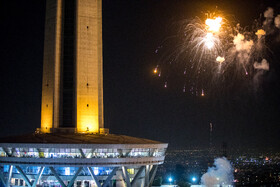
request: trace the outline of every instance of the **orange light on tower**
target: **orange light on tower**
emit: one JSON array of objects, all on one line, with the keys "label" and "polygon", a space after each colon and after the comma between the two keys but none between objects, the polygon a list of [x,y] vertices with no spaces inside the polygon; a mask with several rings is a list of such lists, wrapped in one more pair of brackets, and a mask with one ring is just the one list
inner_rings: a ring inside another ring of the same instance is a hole
[{"label": "orange light on tower", "polygon": [[53,122],[52,108],[48,108],[46,105],[46,108],[42,108],[41,113],[41,131],[44,133],[50,133],[50,131],[53,126],[52,122]]},{"label": "orange light on tower", "polygon": [[77,105],[77,126],[76,126],[78,134],[79,133],[98,133],[99,131],[98,104],[98,103],[94,101],[94,98],[91,98],[91,100],[84,98],[86,99],[82,99],[80,98]]},{"label": "orange light on tower", "polygon": [[101,1],[94,1],[94,9],[88,6],[87,7],[88,3],[80,4],[77,11],[77,17],[76,50],[76,108],[76,127],[78,133],[99,133],[99,128],[103,128],[103,68],[102,35],[102,8]]}]

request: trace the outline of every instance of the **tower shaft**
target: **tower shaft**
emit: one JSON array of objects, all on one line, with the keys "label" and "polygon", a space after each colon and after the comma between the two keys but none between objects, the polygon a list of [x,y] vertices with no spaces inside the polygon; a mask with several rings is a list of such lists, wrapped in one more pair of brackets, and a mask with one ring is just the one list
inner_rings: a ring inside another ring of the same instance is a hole
[{"label": "tower shaft", "polygon": [[103,128],[103,89],[102,34],[102,0],[47,0],[45,34],[44,58],[43,73],[42,95],[41,118],[41,131],[47,133],[52,132],[52,129],[61,128],[76,128],[76,132],[99,132],[99,128]]}]

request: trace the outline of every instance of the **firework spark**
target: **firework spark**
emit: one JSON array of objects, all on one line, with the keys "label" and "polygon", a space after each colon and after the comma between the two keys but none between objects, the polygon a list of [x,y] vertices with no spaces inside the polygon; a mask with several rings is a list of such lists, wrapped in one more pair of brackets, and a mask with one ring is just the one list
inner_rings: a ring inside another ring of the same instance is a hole
[{"label": "firework spark", "polygon": [[203,41],[208,49],[214,48],[213,47],[215,43],[214,42],[214,38],[212,33],[207,33],[206,36],[205,36]]},{"label": "firework spark", "polygon": [[222,63],[226,60],[224,59],[226,58],[218,56],[216,59],[217,62]]},{"label": "firework spark", "polygon": [[259,40],[261,37],[266,35],[266,33],[263,29],[260,29],[255,33],[258,37]]}]

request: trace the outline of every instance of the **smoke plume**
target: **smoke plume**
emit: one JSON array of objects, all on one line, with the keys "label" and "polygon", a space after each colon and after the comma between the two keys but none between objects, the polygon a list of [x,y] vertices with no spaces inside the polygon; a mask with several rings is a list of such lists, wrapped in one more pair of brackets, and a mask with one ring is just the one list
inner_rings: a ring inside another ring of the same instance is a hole
[{"label": "smoke plume", "polygon": [[254,68],[256,69],[268,71],[269,69],[269,64],[266,59],[264,59],[260,62],[262,63],[255,62],[254,64]]},{"label": "smoke plume", "polygon": [[238,33],[236,37],[235,35],[233,42],[236,48],[236,50],[240,52],[240,51],[244,51],[248,53],[249,53],[253,45],[253,41],[251,40],[246,40],[244,36],[245,35],[243,35],[239,33]]},{"label": "smoke plume", "polygon": [[238,54],[237,56],[239,61],[244,64],[248,64],[246,63],[249,61],[251,49],[254,43],[253,40],[246,40],[243,34],[238,33],[234,38],[233,43],[234,43],[236,52],[238,52]]},{"label": "smoke plume", "polygon": [[275,26],[280,29],[280,14],[276,16],[274,20]]},{"label": "smoke plume", "polygon": [[201,183],[207,187],[219,186],[228,185],[232,185],[234,177],[233,176],[233,169],[229,161],[224,157],[222,158],[216,158],[214,162],[214,166],[208,169],[207,173],[204,174],[201,178]]},{"label": "smoke plume", "polygon": [[264,17],[267,18],[271,18],[271,20],[274,16],[273,17],[274,12],[273,8],[269,7],[268,7],[266,11],[264,13]]}]

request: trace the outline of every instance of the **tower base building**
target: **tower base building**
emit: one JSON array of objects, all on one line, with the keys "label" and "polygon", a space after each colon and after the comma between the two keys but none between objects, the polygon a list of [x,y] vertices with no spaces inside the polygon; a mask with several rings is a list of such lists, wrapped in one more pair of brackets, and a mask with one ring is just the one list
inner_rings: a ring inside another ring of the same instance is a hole
[{"label": "tower base building", "polygon": [[0,148],[0,177],[2,186],[10,187],[11,186],[26,186],[33,187],[38,186],[47,187],[51,186],[56,187],[68,187],[72,186],[77,187],[147,187],[151,185],[156,173],[158,165],[164,163],[165,152],[168,145],[160,142],[126,136],[109,134],[110,135],[90,134],[69,134],[57,133],[53,134],[32,134],[1,139]]}]

